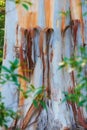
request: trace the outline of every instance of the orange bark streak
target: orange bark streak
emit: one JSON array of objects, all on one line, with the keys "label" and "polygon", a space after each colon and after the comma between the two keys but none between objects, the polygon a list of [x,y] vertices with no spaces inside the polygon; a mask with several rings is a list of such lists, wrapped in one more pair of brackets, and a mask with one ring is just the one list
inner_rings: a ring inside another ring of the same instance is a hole
[{"label": "orange bark streak", "polygon": [[53,16],[54,10],[53,12],[54,8],[54,0],[44,0],[45,4],[45,19],[46,27],[51,28],[53,28],[53,18],[54,14]]},{"label": "orange bark streak", "polygon": [[[66,17],[63,13],[62,15],[61,20],[61,33],[62,35],[66,26]],[[65,11],[63,10],[62,10],[63,12]]]},{"label": "orange bark streak", "polygon": [[81,0],[70,0],[70,7],[72,20],[77,20],[75,19],[79,20],[82,20],[82,11]]},{"label": "orange bark streak", "polygon": [[[20,88],[23,89],[24,93],[26,90],[26,81],[24,79],[20,78],[19,77]],[[20,92],[19,101],[19,107],[24,105],[24,101],[25,99],[22,92]],[[23,72],[21,66],[18,68],[18,74],[22,76],[23,76]]]},{"label": "orange bark streak", "polygon": [[38,15],[37,11],[28,11],[24,9],[24,6],[23,8],[20,4],[17,8],[18,16],[18,23],[21,27],[26,29],[36,27],[37,25]]},{"label": "orange bark streak", "polygon": [[84,26],[82,14],[82,9],[81,0],[70,0],[70,5],[71,17],[72,21],[74,21],[78,20],[81,26],[81,35],[83,44],[84,46]]}]

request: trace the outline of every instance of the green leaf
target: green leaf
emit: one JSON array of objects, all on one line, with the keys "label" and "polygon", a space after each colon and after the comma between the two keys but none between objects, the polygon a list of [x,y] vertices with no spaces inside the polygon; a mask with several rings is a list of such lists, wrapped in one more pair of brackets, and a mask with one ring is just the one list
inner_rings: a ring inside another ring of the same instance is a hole
[{"label": "green leaf", "polygon": [[25,92],[23,92],[23,95],[26,100],[28,98],[28,94]]},{"label": "green leaf", "polygon": [[43,88],[40,87],[40,89],[39,87],[35,94],[35,97],[41,94],[42,94],[43,90],[44,92]]},{"label": "green leaf", "polygon": [[0,81],[0,84],[4,84],[8,81],[4,80],[2,81]]},{"label": "green leaf", "polygon": [[8,72],[11,73],[10,69],[6,68],[8,67],[2,66],[2,69],[6,71],[4,72]]},{"label": "green leaf", "polygon": [[33,93],[35,90],[35,86],[31,84],[30,87]]},{"label": "green leaf", "polygon": [[24,76],[23,76],[19,74],[13,74],[16,76],[28,82],[30,82],[30,80]]},{"label": "green leaf", "polygon": [[26,91],[26,93],[27,95],[32,92],[32,89],[30,89]]},{"label": "green leaf", "polygon": [[32,3],[29,1],[24,0],[23,2],[27,3],[29,6],[32,6]]},{"label": "green leaf", "polygon": [[18,83],[18,81],[17,77],[13,74],[11,74],[11,78],[14,83]]},{"label": "green leaf", "polygon": [[62,15],[66,16],[66,17],[70,15],[70,10],[66,10],[68,11],[60,11],[59,14]]},{"label": "green leaf", "polygon": [[41,100],[40,103],[43,108],[47,110],[46,104],[45,101]]},{"label": "green leaf", "polygon": [[29,9],[29,6],[27,4],[23,3],[22,2],[22,6],[27,10]]},{"label": "green leaf", "polygon": [[82,14],[84,15],[82,16],[87,16],[87,12],[86,12]]},{"label": "green leaf", "polygon": [[79,108],[80,107],[84,106],[84,103],[87,102],[87,98],[85,101],[85,99],[81,101],[78,103]]},{"label": "green leaf", "polygon": [[15,59],[14,62],[10,61],[11,67],[10,65],[10,70],[13,71],[15,71],[19,66],[19,60],[17,59]]},{"label": "green leaf", "polygon": [[37,109],[38,107],[38,101],[34,99],[33,102],[34,105]]}]

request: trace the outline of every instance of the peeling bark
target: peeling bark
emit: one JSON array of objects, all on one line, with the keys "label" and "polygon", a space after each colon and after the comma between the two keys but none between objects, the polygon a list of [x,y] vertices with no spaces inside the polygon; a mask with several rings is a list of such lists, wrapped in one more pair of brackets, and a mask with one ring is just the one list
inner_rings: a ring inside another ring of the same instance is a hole
[{"label": "peeling bark", "polygon": [[53,0],[49,0],[48,2],[48,0],[44,0],[45,8],[45,17],[46,27],[51,28],[53,28],[53,23],[54,9],[54,1]]},{"label": "peeling bark", "polygon": [[18,15],[18,23],[21,27],[26,29],[34,27],[38,26],[37,25],[38,15],[37,11],[38,13],[38,0],[34,1],[32,0],[30,1],[34,4],[30,7],[29,8],[28,12],[26,9],[24,9],[22,5],[18,5],[17,7]]},{"label": "peeling bark", "polygon": [[[13,13],[7,14],[6,19],[6,30],[7,30],[5,38],[7,40],[4,46],[4,58],[3,65],[9,66],[8,63],[9,59],[14,60],[12,59],[19,58],[20,63],[20,67],[18,69],[18,73],[30,79],[30,84],[33,84],[37,88],[44,85],[45,90],[44,94],[45,96],[44,100],[45,100],[47,107],[47,111],[43,109],[39,105],[39,109],[35,108],[33,104],[32,105],[33,98],[24,99],[22,94],[14,96],[14,90],[16,91],[15,87],[8,90],[5,88],[12,84],[10,83],[6,85],[3,91],[3,95],[7,98],[5,102],[7,107],[9,106],[8,100],[11,104],[14,100],[16,102],[16,106],[23,108],[21,112],[23,116],[21,120],[13,122],[13,126],[17,125],[19,128],[21,123],[21,130],[27,129],[25,130],[66,130],[75,129],[77,122],[85,128],[87,128],[87,126],[85,122],[82,114],[82,110],[78,109],[76,105],[69,102],[61,103],[61,100],[64,98],[63,91],[68,91],[73,94],[73,89],[75,86],[75,76],[74,71],[71,75],[65,69],[61,70],[58,70],[58,65],[62,60],[65,55],[69,57],[74,54],[77,45],[77,41],[79,41],[78,34],[82,35],[82,42],[84,46],[84,21],[82,15],[82,6],[78,4],[80,4],[81,0],[68,0],[68,3],[64,0],[59,1],[59,0],[31,0],[33,4],[27,12],[20,4]],[[69,4],[71,15],[68,20],[63,14],[60,19],[58,12],[62,11],[66,12],[66,6]],[[25,82],[19,78],[19,80],[21,87],[25,92],[27,90]],[[7,2],[7,11],[16,5],[13,5],[11,1]],[[11,18],[14,19],[13,17],[16,13],[15,20],[11,21],[13,23],[10,28],[9,22]],[[6,93],[10,94],[10,99],[6,94]],[[9,38],[10,34],[13,37]],[[70,23],[67,27],[67,23]],[[11,50],[9,53],[9,47]],[[14,49],[14,55],[12,51]],[[10,127],[13,121],[9,125]],[[12,31],[9,29],[12,28]],[[12,99],[15,97],[15,100]],[[14,108],[14,104],[13,106],[12,108]],[[71,28],[68,30],[66,29]],[[58,27],[57,23],[58,21]],[[33,97],[33,93],[32,96]]]},{"label": "peeling bark", "polygon": [[82,9],[81,0],[76,0],[78,1],[72,0],[74,1],[70,0],[70,5],[71,15],[71,19],[73,23],[72,22],[72,26],[74,41],[75,45],[73,46],[76,46],[77,39],[76,41],[77,35],[77,31],[80,23],[81,27],[81,30],[82,42],[84,46],[84,26],[82,13]]}]

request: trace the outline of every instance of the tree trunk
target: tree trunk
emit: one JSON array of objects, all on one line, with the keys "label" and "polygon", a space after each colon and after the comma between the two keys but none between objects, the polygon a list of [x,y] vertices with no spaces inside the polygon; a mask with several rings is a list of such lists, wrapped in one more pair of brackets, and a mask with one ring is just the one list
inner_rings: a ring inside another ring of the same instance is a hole
[{"label": "tree trunk", "polygon": [[[35,0],[31,0],[32,5],[27,12],[21,5],[16,6],[14,2],[7,0],[6,3],[6,14],[5,33],[4,54],[3,61],[3,65],[9,68],[9,61],[13,61],[15,58],[19,58],[21,64],[24,62],[27,65],[21,65],[22,68],[18,68],[18,73],[30,78],[30,84],[33,84],[36,88],[44,86],[46,90],[45,95],[47,95],[44,100],[46,101],[47,110],[43,109],[37,109],[32,105],[33,98],[29,97],[26,101],[21,94],[20,98],[17,91],[16,85],[15,87],[14,84],[8,82],[2,89],[2,93],[5,98],[4,101],[7,107],[11,106],[12,109],[17,110],[17,108],[21,109],[22,115],[22,119],[18,123],[18,128],[20,125],[22,130],[26,129],[27,130],[63,130],[76,129],[76,124],[78,121],[79,115],[78,117],[77,111],[74,106],[66,102],[61,103],[64,97],[63,91],[67,91],[75,86],[74,73],[68,73],[68,70],[64,69],[59,70],[58,67],[59,64],[65,56],[69,57],[74,54],[74,52],[77,48],[77,43],[86,43],[87,39],[86,33],[87,29],[86,25],[87,23],[87,17],[83,18],[82,15],[83,10],[83,14],[87,8],[79,4],[82,1],[78,0],[72,0],[60,0],[48,0]],[[69,8],[71,12],[71,17],[64,14]],[[26,91],[26,83],[20,82],[22,83],[21,87]],[[87,117],[85,110],[83,110],[84,117]],[[71,25],[69,29],[66,29],[67,25]],[[9,128],[13,122],[9,121]],[[26,69],[32,70],[29,72],[25,72]],[[73,26],[72,24],[73,21]],[[19,97],[19,101],[18,100]]]}]

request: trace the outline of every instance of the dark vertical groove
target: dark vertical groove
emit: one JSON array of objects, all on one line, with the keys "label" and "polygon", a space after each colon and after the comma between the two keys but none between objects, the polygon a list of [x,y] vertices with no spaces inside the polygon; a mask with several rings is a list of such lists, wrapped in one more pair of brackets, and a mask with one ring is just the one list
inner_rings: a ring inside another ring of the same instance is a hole
[{"label": "dark vertical groove", "polygon": [[48,97],[51,98],[51,92],[50,79],[50,42],[52,33],[52,29],[48,29],[46,32],[46,42],[47,48],[46,46],[47,58],[47,66],[48,70],[47,75],[47,89]]},{"label": "dark vertical groove", "polygon": [[76,21],[72,21],[71,24],[71,29],[73,38],[74,44],[74,51],[77,44],[77,35],[78,27],[80,23],[80,21],[78,20],[74,20]]}]

